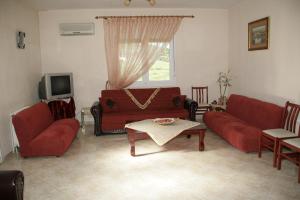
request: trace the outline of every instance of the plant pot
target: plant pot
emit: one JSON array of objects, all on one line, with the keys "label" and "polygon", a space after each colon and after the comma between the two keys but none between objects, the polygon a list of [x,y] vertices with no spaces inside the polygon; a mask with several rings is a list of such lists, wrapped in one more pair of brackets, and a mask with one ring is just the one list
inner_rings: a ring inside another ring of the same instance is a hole
[{"label": "plant pot", "polygon": [[223,96],[218,99],[218,104],[221,105],[226,105],[227,100],[226,96]]}]

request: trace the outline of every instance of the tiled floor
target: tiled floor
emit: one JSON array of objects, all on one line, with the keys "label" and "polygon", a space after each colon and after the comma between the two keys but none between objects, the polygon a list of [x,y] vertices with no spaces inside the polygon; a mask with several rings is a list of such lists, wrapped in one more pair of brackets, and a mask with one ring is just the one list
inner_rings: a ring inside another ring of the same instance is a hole
[{"label": "tiled floor", "polygon": [[0,169],[21,169],[25,175],[25,200],[64,200],[137,199],[141,200],[148,199],[167,199],[234,200],[279,200],[300,199],[300,184],[297,184],[297,167],[287,161],[283,162],[282,170],[278,171],[272,167],[272,153],[264,153],[262,159],[257,158],[257,154],[246,154],[233,148],[218,136],[208,131],[206,137],[206,150],[202,152],[197,151],[198,137],[176,139],[165,146],[160,148],[150,140],[137,142],[136,153],[146,155],[131,157],[129,153],[129,146],[125,135],[95,137],[91,134],[93,129],[89,128],[86,135],[81,135],[79,139],[75,140],[68,152],[60,158],[54,157],[19,159],[14,155],[9,155],[4,163],[0,165]]}]

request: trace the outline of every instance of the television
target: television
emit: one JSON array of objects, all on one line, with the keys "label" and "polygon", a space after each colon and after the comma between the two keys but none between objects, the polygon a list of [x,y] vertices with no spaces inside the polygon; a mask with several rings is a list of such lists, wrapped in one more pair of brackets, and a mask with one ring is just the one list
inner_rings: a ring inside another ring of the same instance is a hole
[{"label": "television", "polygon": [[71,97],[73,97],[74,93],[73,84],[73,77],[72,73],[48,73],[44,75],[39,83],[39,98],[42,99],[48,100],[61,99]]}]

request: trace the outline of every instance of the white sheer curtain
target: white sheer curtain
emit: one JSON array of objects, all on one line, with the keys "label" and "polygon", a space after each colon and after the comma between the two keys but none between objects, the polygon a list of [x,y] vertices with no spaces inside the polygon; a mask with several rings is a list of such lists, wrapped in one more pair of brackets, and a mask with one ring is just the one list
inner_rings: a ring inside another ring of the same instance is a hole
[{"label": "white sheer curtain", "polygon": [[146,73],[159,57],[163,50],[173,38],[181,23],[182,17],[117,17],[104,19],[104,26],[105,42],[106,58],[108,73],[108,85],[110,89],[120,89],[125,88],[133,83]]}]

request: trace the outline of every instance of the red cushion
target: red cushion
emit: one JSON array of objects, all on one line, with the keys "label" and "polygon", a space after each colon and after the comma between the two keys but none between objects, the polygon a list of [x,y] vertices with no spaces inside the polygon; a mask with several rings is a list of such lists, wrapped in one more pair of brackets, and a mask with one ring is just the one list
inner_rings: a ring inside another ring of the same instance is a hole
[{"label": "red cushion", "polygon": [[28,149],[25,153],[25,156],[49,156],[53,155],[57,156],[61,155],[68,149],[76,135],[78,128],[75,132],[73,126],[77,126],[75,122],[76,120],[73,119],[73,123],[69,121],[65,125],[63,122],[59,123],[54,123],[35,138],[31,141],[28,147]]},{"label": "red cushion", "polygon": [[227,103],[227,112],[236,117],[250,124],[251,125],[264,130],[264,129],[279,128],[281,124],[282,116],[284,108],[274,104],[243,96],[239,95],[232,94],[229,99]]},{"label": "red cushion", "polygon": [[51,127],[54,126],[58,125],[57,126],[61,125],[70,127],[73,131],[74,132],[78,133],[77,132],[80,126],[79,121],[75,119],[71,118],[66,118],[68,119],[63,119],[55,121],[52,125],[51,123]]},{"label": "red cushion", "polygon": [[103,116],[102,121],[102,128],[104,131],[108,131],[116,129],[123,129],[126,123],[132,122],[133,121],[137,121],[146,119],[161,118],[167,117],[180,118],[184,119],[188,118],[188,114],[187,110],[183,109],[168,109],[170,110],[165,110],[147,111],[139,112],[135,111],[127,112],[109,113],[105,113]]},{"label": "red cushion", "polygon": [[227,103],[227,108],[226,112],[205,112],[203,119],[207,126],[226,140],[231,144],[239,149],[243,151],[248,152],[258,151],[259,140],[262,129],[268,129],[279,128],[281,124],[281,120],[283,112],[283,107],[278,106],[274,104],[269,103],[239,95],[232,94]]},{"label": "red cushion", "polygon": [[254,152],[258,151],[259,140],[261,132],[261,130],[252,126],[241,120],[225,112],[206,112],[204,115],[204,121],[208,127],[218,134],[232,145],[237,148],[245,152]]},{"label": "red cushion", "polygon": [[184,108],[184,104],[186,99],[186,95],[177,95],[179,96],[174,96],[172,97],[172,101],[175,107],[178,108]]},{"label": "red cushion", "polygon": [[[105,99],[110,99],[115,102],[116,106],[120,112],[127,111],[140,111],[140,108],[137,107],[130,98],[125,92],[124,90],[103,90],[102,89],[100,103],[101,101],[101,106],[104,107],[104,111],[105,112],[107,111],[105,103]],[[149,110],[171,109],[175,108],[175,105],[173,103],[173,97],[176,96],[180,96],[180,88],[176,87],[171,87],[173,88],[161,88],[160,90],[152,101],[150,105],[144,110],[151,111]],[[130,89],[130,91],[137,100],[142,104],[144,104],[151,95],[154,92],[156,88],[147,88],[145,89]]]},{"label": "red cushion", "polygon": [[52,114],[51,113],[46,103],[41,102],[34,105],[28,108],[23,110],[15,115],[14,115],[12,120],[20,145],[25,145],[35,137],[38,135],[45,129],[52,124],[53,120]]},{"label": "red cushion", "polygon": [[[99,98],[99,101],[102,107],[104,113],[111,112],[119,112],[119,104],[118,104],[111,99],[111,98],[106,97],[103,97]],[[108,104],[108,101],[110,101],[114,104],[110,106]]]}]

